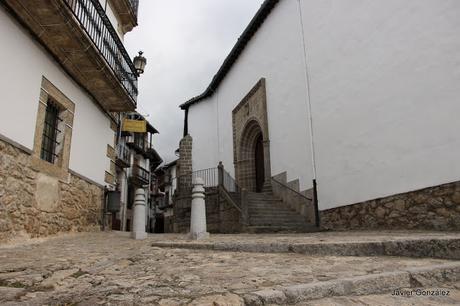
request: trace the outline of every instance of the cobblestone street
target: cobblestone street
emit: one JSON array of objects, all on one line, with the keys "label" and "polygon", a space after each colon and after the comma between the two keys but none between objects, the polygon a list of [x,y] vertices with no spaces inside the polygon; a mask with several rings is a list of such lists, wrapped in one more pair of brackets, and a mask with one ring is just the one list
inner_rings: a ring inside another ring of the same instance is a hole
[{"label": "cobblestone street", "polygon": [[[177,240],[184,236],[164,235],[150,236],[146,241],[136,241],[118,233],[86,233],[67,235],[20,244],[0,247],[0,303],[8,305],[76,305],[143,305],[148,304],[171,305],[230,305],[257,304],[261,302],[254,299],[254,292],[267,292],[274,295],[272,304],[284,304],[283,300],[277,300],[276,293],[281,288],[303,284],[325,284],[343,279],[358,280],[385,272],[396,272],[404,270],[458,264],[458,261],[439,259],[417,259],[398,257],[374,257],[324,256],[318,257],[289,253],[253,253],[161,248],[151,247],[153,243],[167,238]],[[450,304],[460,303],[460,283],[451,282],[435,288],[450,288],[450,297],[412,298],[405,297],[403,301],[420,305],[426,301],[431,303]],[[332,297],[326,301],[332,305],[355,304],[359,299],[365,306],[371,300],[398,304],[398,298],[392,297],[388,294],[363,297]],[[321,299],[305,304],[298,305],[321,305]],[[289,239],[288,236],[273,236],[274,239]],[[459,268],[450,268],[451,273],[458,274]],[[225,236],[236,241],[238,236]]]}]

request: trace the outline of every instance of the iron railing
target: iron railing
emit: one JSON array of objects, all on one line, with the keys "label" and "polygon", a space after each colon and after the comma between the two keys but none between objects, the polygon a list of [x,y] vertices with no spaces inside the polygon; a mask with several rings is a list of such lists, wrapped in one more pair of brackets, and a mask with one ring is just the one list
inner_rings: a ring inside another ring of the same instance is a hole
[{"label": "iron railing", "polygon": [[[117,33],[106,14],[99,0],[64,0],[82,27],[90,38],[114,73],[129,95],[135,104],[138,96],[137,80],[137,73],[133,63],[122,43]],[[131,4],[135,7],[137,12],[138,1],[131,0]]]},{"label": "iron railing", "polygon": [[271,181],[272,183],[272,188],[275,195],[283,200],[283,202],[291,206],[291,208],[299,212],[306,217],[308,223],[313,224],[317,224],[316,220],[317,218],[314,211],[314,206],[313,199],[297,191],[285,184],[277,180],[272,177]]},{"label": "iron railing", "polygon": [[233,177],[227,172],[225,170],[221,163],[217,168],[211,168],[195,171],[188,174],[182,175],[172,179],[172,183],[176,181],[176,190],[182,194],[190,194],[193,188],[193,184],[198,177],[203,179],[204,187],[219,193],[225,197],[238,211],[242,212],[242,190],[238,185]]},{"label": "iron railing", "polygon": [[295,190],[283,183],[273,178],[272,177],[272,182],[274,183],[285,190],[287,192],[291,194],[296,197],[298,197],[302,199],[306,199],[307,200],[312,201],[312,198],[310,198]]},{"label": "iron railing", "polygon": [[134,14],[136,17],[137,19],[139,4],[139,0],[129,0],[131,7],[132,11],[133,9]]},{"label": "iron railing", "polygon": [[231,193],[240,193],[241,190],[236,181],[226,170],[222,169],[223,171],[223,175],[222,184],[226,191],[230,192]]},{"label": "iron railing", "polygon": [[219,182],[218,179],[218,168],[210,168],[208,169],[204,169],[196,171],[176,177],[171,179],[171,184],[176,184],[176,189],[180,190],[180,192],[191,192],[193,185],[193,181],[194,183],[197,177],[203,179],[204,187],[207,188],[217,187]]}]

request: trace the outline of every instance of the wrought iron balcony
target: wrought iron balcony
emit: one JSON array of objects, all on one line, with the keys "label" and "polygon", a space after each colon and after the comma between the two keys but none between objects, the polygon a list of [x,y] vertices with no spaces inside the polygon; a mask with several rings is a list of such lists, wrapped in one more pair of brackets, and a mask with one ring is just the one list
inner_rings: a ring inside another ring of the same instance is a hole
[{"label": "wrought iron balcony", "polygon": [[125,88],[133,100],[136,101],[138,92],[137,87],[137,74],[134,66],[116,31],[105,13],[104,9],[98,0],[65,0],[65,1],[79,22],[98,49],[106,61]]},{"label": "wrought iron balcony", "polygon": [[136,17],[138,13],[139,1],[140,0],[129,0],[129,1],[131,5],[131,7],[135,15]]},{"label": "wrought iron balcony", "polygon": [[[15,18],[32,33],[35,37],[72,77],[92,95],[105,110],[114,112],[123,111],[131,111],[135,109],[138,91],[137,86],[137,72],[116,31],[107,16],[99,0],[44,0],[40,1],[20,0],[5,0],[1,2]],[[137,1],[130,1],[131,5],[137,6]],[[131,13],[126,9],[127,15]]]}]

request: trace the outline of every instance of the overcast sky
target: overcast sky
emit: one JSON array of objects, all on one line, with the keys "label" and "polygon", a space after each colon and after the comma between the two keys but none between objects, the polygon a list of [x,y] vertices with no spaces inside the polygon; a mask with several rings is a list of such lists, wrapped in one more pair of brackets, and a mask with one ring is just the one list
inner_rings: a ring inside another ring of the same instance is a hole
[{"label": "overcast sky", "polygon": [[165,161],[169,162],[176,158],[174,152],[177,148],[183,132],[183,112],[178,106],[187,100],[203,92],[241,34],[264,0],[140,0],[138,27],[126,35],[125,44],[130,55],[134,56],[138,50],[143,50],[148,61],[145,73],[139,78],[139,87],[138,110],[143,115],[149,114],[148,119],[161,134],[154,136],[155,147]]}]

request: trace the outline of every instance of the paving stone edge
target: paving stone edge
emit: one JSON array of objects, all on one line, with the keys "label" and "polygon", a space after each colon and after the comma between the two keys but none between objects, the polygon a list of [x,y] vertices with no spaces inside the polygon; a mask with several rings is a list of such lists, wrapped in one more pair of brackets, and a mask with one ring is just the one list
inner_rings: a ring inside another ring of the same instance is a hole
[{"label": "paving stone edge", "polygon": [[456,262],[438,265],[433,265],[428,267],[410,268],[395,272],[388,272],[354,277],[328,281],[294,285],[272,289],[267,289],[244,295],[245,305],[254,306],[272,304],[284,305],[337,296],[381,294],[404,288],[421,288],[433,286],[439,286],[444,283],[451,282],[460,281],[460,262]]},{"label": "paving stone edge", "polygon": [[156,242],[152,243],[152,247],[172,248],[201,249],[240,252],[277,253],[287,253],[291,252],[313,256],[379,256],[426,257],[444,259],[460,260],[460,238],[451,238],[443,239],[439,238],[437,239],[425,239],[382,241],[359,242],[337,243],[287,243],[283,242],[267,243],[229,243],[221,242],[217,243],[207,242]]}]

